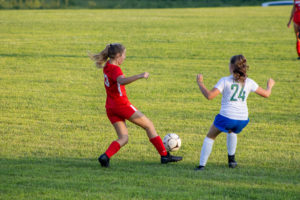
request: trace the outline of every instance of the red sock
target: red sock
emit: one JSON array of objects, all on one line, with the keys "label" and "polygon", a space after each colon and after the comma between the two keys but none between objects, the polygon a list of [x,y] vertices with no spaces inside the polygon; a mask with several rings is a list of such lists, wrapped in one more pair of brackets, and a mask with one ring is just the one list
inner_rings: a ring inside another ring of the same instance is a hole
[{"label": "red sock", "polygon": [[120,148],[121,148],[119,143],[115,141],[113,141],[108,148],[105,153],[110,159],[114,154],[118,152]]},{"label": "red sock", "polygon": [[297,51],[299,58],[300,56],[300,39],[298,39],[297,42]]},{"label": "red sock", "polygon": [[151,142],[155,147],[161,156],[166,156],[167,154],[167,152],[160,137],[161,136],[158,136],[150,139]]}]

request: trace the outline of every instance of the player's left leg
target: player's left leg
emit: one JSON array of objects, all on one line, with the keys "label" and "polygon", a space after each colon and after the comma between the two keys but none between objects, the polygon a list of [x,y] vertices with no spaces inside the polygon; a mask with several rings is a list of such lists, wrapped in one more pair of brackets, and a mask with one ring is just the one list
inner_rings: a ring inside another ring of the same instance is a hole
[{"label": "player's left leg", "polygon": [[157,137],[158,135],[153,124],[151,120],[147,118],[144,114],[139,111],[136,111],[128,120],[133,123],[141,127],[146,131],[147,135],[150,140],[153,138]]},{"label": "player's left leg", "polygon": [[215,138],[222,132],[217,128],[216,128],[214,124],[212,124],[208,133],[205,139],[204,140],[201,151],[199,166],[194,169],[197,170],[203,170],[209,157],[211,153]]},{"label": "player's left leg", "polygon": [[237,134],[236,134],[232,132],[231,133],[227,133],[227,142],[228,158],[228,164],[230,168],[235,168],[237,166],[237,162],[235,160],[235,155],[237,143]]},{"label": "player's left leg", "polygon": [[157,133],[153,124],[150,119],[147,118],[144,114],[139,111],[136,111],[128,120],[137,125],[141,127],[146,130],[146,132],[150,141],[155,147],[161,156],[161,163],[166,164],[164,163],[172,162],[176,162],[182,160],[182,157],[174,156],[170,155],[166,150],[160,137]]}]

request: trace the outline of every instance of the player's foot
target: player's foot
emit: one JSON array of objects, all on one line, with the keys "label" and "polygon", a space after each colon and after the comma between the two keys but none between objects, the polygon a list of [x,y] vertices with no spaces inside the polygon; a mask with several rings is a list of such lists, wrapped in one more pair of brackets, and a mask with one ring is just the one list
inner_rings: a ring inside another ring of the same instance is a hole
[{"label": "player's foot", "polygon": [[203,171],[205,168],[205,166],[202,166],[200,165],[198,166],[193,170],[198,171]]},{"label": "player's foot", "polygon": [[106,154],[105,153],[101,155],[98,159],[98,160],[100,163],[102,167],[109,167],[109,160],[110,160]]},{"label": "player's foot", "polygon": [[168,152],[166,156],[161,156],[161,162],[162,164],[166,164],[170,162],[174,162],[181,161],[182,159],[182,157],[178,156],[173,156]]},{"label": "player's foot", "polygon": [[228,162],[229,168],[233,168],[237,167],[237,162],[235,160],[235,155],[230,155],[232,156],[228,155]]},{"label": "player's foot", "polygon": [[300,57],[298,57],[298,60],[300,60]]}]

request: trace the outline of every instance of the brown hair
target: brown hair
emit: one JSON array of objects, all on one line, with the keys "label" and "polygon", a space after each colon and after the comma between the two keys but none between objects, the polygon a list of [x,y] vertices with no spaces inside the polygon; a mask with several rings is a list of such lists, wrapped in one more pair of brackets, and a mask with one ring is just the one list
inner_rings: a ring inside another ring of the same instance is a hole
[{"label": "brown hair", "polygon": [[232,57],[230,61],[232,68],[233,76],[235,81],[236,81],[244,83],[247,78],[247,71],[249,68],[248,64],[247,66],[247,61],[245,57],[242,55],[236,55]]},{"label": "brown hair", "polygon": [[93,54],[89,53],[89,57],[93,60],[95,61],[96,67],[101,68],[105,67],[103,65],[107,60],[109,58],[113,59],[115,58],[117,54],[122,54],[124,52],[125,48],[122,44],[116,43],[112,43],[114,44],[109,44],[104,48],[106,49],[102,50],[99,54]]}]

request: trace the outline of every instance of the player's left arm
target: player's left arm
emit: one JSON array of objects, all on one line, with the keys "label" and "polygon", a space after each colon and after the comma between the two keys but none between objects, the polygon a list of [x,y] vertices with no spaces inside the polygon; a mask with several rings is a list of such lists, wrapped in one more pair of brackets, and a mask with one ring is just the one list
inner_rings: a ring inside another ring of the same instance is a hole
[{"label": "player's left arm", "polygon": [[125,77],[124,75],[121,75],[117,77],[117,82],[121,85],[126,85],[131,83],[139,79],[145,78],[146,80],[149,76],[149,73],[147,72],[145,72],[143,73],[129,77]]},{"label": "player's left arm", "polygon": [[275,81],[274,80],[270,78],[267,83],[267,89],[264,89],[260,87],[259,86],[255,92],[257,94],[263,97],[267,98],[271,95],[272,89],[272,88],[275,84]]},{"label": "player's left arm", "polygon": [[213,90],[208,90],[205,86],[203,82],[203,76],[202,74],[198,74],[197,77],[197,81],[199,88],[204,96],[209,100],[212,100],[213,99],[220,94],[220,91],[216,88],[211,89]]}]

